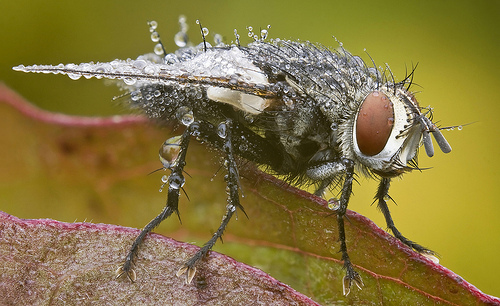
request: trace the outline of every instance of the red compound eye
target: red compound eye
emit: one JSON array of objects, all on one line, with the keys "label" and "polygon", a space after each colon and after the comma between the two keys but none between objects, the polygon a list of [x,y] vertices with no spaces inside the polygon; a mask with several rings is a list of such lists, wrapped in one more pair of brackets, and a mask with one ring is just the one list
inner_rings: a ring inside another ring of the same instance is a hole
[{"label": "red compound eye", "polygon": [[381,152],[385,146],[391,133],[394,122],[394,114],[392,102],[390,100],[386,95],[378,91],[374,91],[367,96],[362,104],[358,114],[356,126],[356,135],[358,147],[362,153],[368,156],[372,156]]}]

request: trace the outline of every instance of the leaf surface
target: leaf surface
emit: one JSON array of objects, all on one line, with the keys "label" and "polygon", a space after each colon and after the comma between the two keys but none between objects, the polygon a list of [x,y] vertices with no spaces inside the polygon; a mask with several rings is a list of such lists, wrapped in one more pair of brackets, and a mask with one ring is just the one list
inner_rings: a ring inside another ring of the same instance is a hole
[{"label": "leaf surface", "polygon": [[[249,218],[239,211],[237,220],[231,221],[221,243],[216,244],[216,250],[262,270],[321,304],[415,304],[474,305],[499,303],[498,299],[484,294],[452,272],[412,251],[364,217],[351,211],[347,212],[346,233],[350,256],[365,284],[363,290],[353,289],[347,297],[342,296],[342,278],[344,274],[340,257],[335,216],[323,200],[289,186],[275,178],[259,171],[251,164],[243,163],[240,171],[243,194],[242,203]],[[82,118],[48,113],[34,108],[2,85],[0,94],[0,126],[5,149],[0,154],[0,162],[5,166],[0,176],[0,191],[4,200],[1,209],[22,218],[48,218],[67,221],[79,220],[142,227],[162,210],[166,195],[158,192],[162,172],[146,175],[160,166],[157,157],[159,145],[166,139],[181,133],[170,128],[160,128],[147,123],[143,117]],[[3,295],[33,301],[118,301],[131,304],[164,301],[175,303],[223,303],[229,301],[243,304],[261,298],[270,298],[263,303],[313,303],[308,299],[264,273],[214,252],[200,265],[193,285],[184,285],[184,279],[175,276],[176,271],[197,248],[152,234],[141,249],[136,263],[137,283],[114,279],[114,271],[121,262],[138,231],[117,226],[83,223],[65,223],[43,220],[22,220],[3,214],[0,248],[4,271],[1,282]],[[218,226],[225,209],[227,196],[218,152],[203,144],[191,142],[187,161],[186,196],[182,196],[180,207],[182,224],[174,217],[163,222],[156,232],[183,241],[203,244]]]}]

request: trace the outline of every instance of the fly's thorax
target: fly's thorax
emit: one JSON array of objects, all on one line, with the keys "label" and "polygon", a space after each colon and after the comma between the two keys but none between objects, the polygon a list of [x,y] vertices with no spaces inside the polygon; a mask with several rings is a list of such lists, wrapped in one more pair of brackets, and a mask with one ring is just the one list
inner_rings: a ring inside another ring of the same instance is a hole
[{"label": "fly's thorax", "polygon": [[348,121],[342,140],[348,144],[342,144],[342,149],[350,151],[346,155],[353,159],[365,169],[383,176],[396,176],[410,169],[407,165],[415,156],[422,137],[421,114],[418,104],[413,95],[403,88],[383,87],[378,90],[372,91],[365,95],[352,117]]}]

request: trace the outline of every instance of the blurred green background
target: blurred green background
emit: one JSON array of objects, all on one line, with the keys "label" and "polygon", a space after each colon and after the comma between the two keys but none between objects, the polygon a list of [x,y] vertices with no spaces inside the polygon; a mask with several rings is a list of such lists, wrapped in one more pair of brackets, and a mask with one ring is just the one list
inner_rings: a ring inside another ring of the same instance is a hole
[{"label": "blurred green background", "polygon": [[[198,43],[200,39],[194,20],[199,19],[213,33],[221,33],[227,42],[234,39],[233,29],[237,29],[246,43],[246,27],[263,28],[270,24],[270,37],[293,38],[318,42],[328,46],[337,46],[334,36],[351,52],[368,60],[364,48],[379,65],[389,64],[396,78],[403,79],[406,68],[418,63],[414,81],[422,87],[414,87],[421,106],[431,105],[435,112],[435,119],[445,126],[476,122],[460,131],[456,130],[444,133],[454,150],[447,156],[439,152],[431,159],[421,152],[419,165],[430,170],[408,174],[401,180],[394,180],[390,194],[399,205],[391,205],[396,225],[407,236],[438,252],[441,256],[441,263],[486,293],[500,296],[500,287],[497,275],[500,271],[500,208],[495,191],[498,187],[499,151],[498,115],[500,111],[498,94],[500,63],[498,56],[500,45],[500,1],[494,1],[322,1],[188,1],[184,2],[154,1],[1,1],[0,6],[0,79],[30,101],[47,110],[83,115],[107,115],[126,112],[111,103],[111,98],[120,92],[113,86],[105,86],[98,80],[73,81],[66,77],[25,74],[12,71],[11,67],[20,64],[58,64],[131,58],[153,51],[146,22],[153,19],[159,22],[158,29],[167,48],[171,51],[175,49],[172,38],[178,30],[177,18],[182,13],[189,19],[191,40]],[[383,217],[371,203],[376,189],[376,182],[360,177],[349,207],[368,217],[385,229]],[[11,209],[8,213],[27,218],[48,217],[31,215],[26,211]],[[63,221],[82,220],[88,216],[74,215]]]}]

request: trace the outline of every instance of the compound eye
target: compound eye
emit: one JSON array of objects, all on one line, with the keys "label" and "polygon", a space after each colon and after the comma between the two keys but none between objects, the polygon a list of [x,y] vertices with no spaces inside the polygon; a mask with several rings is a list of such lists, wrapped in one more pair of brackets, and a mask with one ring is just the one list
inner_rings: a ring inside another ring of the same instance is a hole
[{"label": "compound eye", "polygon": [[357,144],[361,152],[368,156],[373,156],[381,152],[385,147],[391,133],[394,123],[394,114],[393,105],[389,98],[384,94],[375,90],[366,97],[359,110],[356,123],[356,134]]}]

